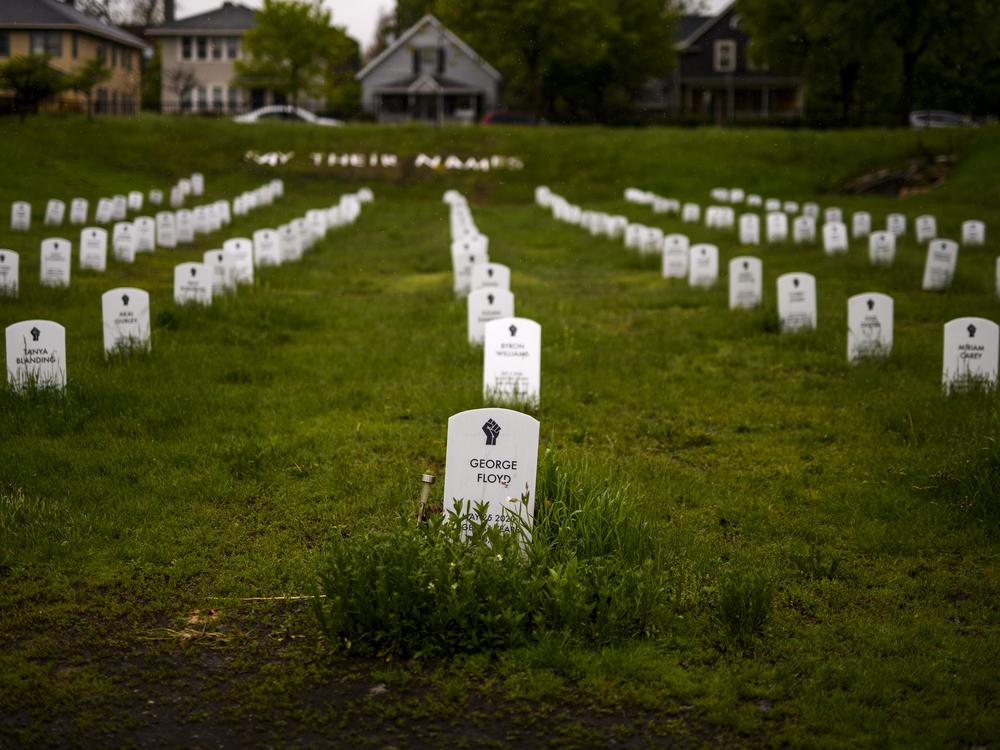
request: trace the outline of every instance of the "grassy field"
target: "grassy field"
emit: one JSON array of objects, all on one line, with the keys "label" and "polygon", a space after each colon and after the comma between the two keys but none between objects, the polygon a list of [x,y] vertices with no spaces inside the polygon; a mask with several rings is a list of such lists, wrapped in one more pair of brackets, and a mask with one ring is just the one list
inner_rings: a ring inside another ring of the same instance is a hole
[{"label": "grassy field", "polygon": [[[32,231],[14,234],[0,215],[0,246],[21,252],[21,297],[0,300],[0,326],[35,317],[56,320],[67,327],[69,384],[65,395],[0,393],[0,747],[145,745],[592,746],[621,745],[983,748],[1000,746],[1000,568],[1000,400],[992,393],[941,394],[942,326],[953,317],[975,315],[1000,321],[993,274],[1000,230],[1000,132],[874,131],[838,133],[700,130],[307,128],[154,118],[134,120],[0,120],[0,211],[22,198],[36,207]],[[482,354],[466,345],[465,303],[452,297],[446,188],[464,192],[495,260],[511,266],[517,313],[543,325],[541,432],[543,464],[623,496],[670,556],[671,602],[654,637],[595,645],[552,633],[512,650],[433,659],[355,656],[322,636],[307,598],[321,573],[333,548],[411,522],[425,471],[443,477],[447,416],[481,405]],[[818,247],[763,247],[765,308],[730,313],[724,280],[707,292],[660,279],[656,262],[552,219],[531,201],[539,183],[579,203],[720,245],[721,265],[744,251],[730,234],[687,226],[621,199],[628,185],[707,205],[716,185],[873,213],[876,225],[891,211],[936,214],[942,235],[956,238],[965,218],[987,221],[987,247],[962,249],[953,289],[941,295],[919,292],[924,252],[908,236],[892,268],[873,269],[858,242],[847,256],[826,258]],[[38,284],[38,243],[51,233],[78,242],[78,229],[45,230],[40,221],[46,199],[100,196],[169,185],[195,170],[205,173],[208,198],[228,197],[280,175],[287,196],[192,246],[144,255],[99,274],[75,269],[70,290],[45,289]],[[255,284],[205,310],[174,307],[171,269],[232,237],[286,221],[366,184],[377,196],[354,225],[333,232],[299,263],[261,271]],[[152,354],[104,361],[99,294],[122,284],[151,292]],[[903,198],[836,195],[848,178],[917,155],[942,153],[960,157],[945,186]],[[895,348],[891,359],[852,367],[846,363],[846,299],[869,290],[895,297]],[[484,173],[312,166],[311,152],[425,154],[519,157],[525,169]],[[786,271],[808,271],[818,278],[819,330],[787,337],[776,333],[774,281]],[[248,150],[294,152],[288,165],[271,169],[242,158]],[[740,602],[760,597],[761,626],[739,636]]]}]

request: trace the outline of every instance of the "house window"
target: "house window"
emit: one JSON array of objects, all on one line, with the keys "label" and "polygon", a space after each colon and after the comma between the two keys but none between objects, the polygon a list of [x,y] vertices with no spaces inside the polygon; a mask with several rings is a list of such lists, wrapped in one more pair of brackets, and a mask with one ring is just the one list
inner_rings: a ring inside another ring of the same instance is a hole
[{"label": "house window", "polygon": [[181,59],[188,60],[192,60],[192,37],[186,36],[181,38]]},{"label": "house window", "polygon": [[237,59],[239,55],[239,37],[226,37],[227,55],[228,59],[233,60]]},{"label": "house window", "polygon": [[714,71],[722,73],[730,73],[735,71],[736,67],[736,42],[733,40],[717,40],[714,45]]},{"label": "house window", "polygon": [[213,86],[212,93],[212,106],[215,111],[222,111],[224,103],[223,96],[223,90],[222,86]]},{"label": "house window", "polygon": [[61,37],[61,33],[57,31],[32,31],[30,34],[30,48],[31,54],[38,55],[48,55],[54,57],[62,57]]},{"label": "house window", "polygon": [[223,60],[223,39],[219,37],[213,37],[211,40],[211,55],[213,60]]},{"label": "house window", "polygon": [[228,88],[227,93],[227,100],[228,110],[231,112],[236,112],[239,108],[239,89],[233,88]]},{"label": "house window", "polygon": [[438,48],[434,47],[424,47],[419,50],[419,72],[424,73],[433,73],[437,72],[438,56]]},{"label": "house window", "polygon": [[0,31],[0,56],[6,57],[10,55],[10,42],[9,31]]},{"label": "house window", "polygon": [[185,89],[181,94],[181,112],[192,112],[192,89]]},{"label": "house window", "polygon": [[106,63],[107,59],[107,50],[105,45],[98,45],[96,52],[96,57],[102,65]]},{"label": "house window", "polygon": [[108,108],[108,91],[104,88],[98,88],[96,92],[95,107],[95,112],[99,114],[106,113]]},{"label": "house window", "polygon": [[72,58],[76,59],[78,56],[78,35],[75,31],[71,33],[71,50]]},{"label": "house window", "polygon": [[196,41],[197,45],[197,56],[198,60],[206,60],[208,56],[208,37],[198,37]]},{"label": "house window", "polygon": [[207,88],[203,86],[199,86],[197,90],[198,110],[203,112],[208,110],[208,93]]}]

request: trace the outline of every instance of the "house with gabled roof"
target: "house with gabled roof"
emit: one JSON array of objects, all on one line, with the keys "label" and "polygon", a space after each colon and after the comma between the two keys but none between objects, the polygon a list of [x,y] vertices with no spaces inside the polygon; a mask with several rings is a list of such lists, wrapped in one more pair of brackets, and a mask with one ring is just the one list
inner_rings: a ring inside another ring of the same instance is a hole
[{"label": "house with gabled roof", "polygon": [[[15,56],[45,55],[54,69],[69,76],[91,60],[98,57],[110,71],[112,76],[94,89],[94,108],[96,113],[131,115],[139,111],[141,84],[141,56],[148,46],[139,38],[118,27],[107,24],[59,0],[1,0],[0,5],[0,64]],[[84,111],[86,104],[83,94],[70,89],[62,92],[44,106],[59,110]]]},{"label": "house with gabled roof", "polygon": [[677,60],[674,70],[668,78],[648,82],[641,105],[645,110],[677,118],[700,119],[721,124],[730,122],[766,119],[799,119],[804,116],[805,86],[803,77],[772,74],[765,62],[756,60],[751,53],[752,39],[744,29],[738,3],[734,1],[713,16],[685,15],[681,17],[675,37]]},{"label": "house with gabled roof", "polygon": [[405,32],[386,49],[367,64],[356,76],[362,91],[362,109],[382,122],[426,121],[431,122],[473,122],[498,107],[501,74],[469,46],[429,13]]}]

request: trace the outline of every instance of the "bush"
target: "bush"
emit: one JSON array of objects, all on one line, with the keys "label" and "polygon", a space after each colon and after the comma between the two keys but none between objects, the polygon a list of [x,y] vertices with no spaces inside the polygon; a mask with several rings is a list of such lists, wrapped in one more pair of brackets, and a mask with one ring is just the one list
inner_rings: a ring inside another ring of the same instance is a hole
[{"label": "bush", "polygon": [[732,641],[739,646],[744,646],[763,635],[772,613],[773,585],[764,574],[754,571],[738,571],[723,580],[720,588],[718,605],[716,616]]},{"label": "bush", "polygon": [[[635,637],[654,637],[662,628],[671,590],[670,565],[652,530],[620,489],[588,481],[586,469],[578,473],[563,472],[552,461],[544,461],[540,472],[534,531],[530,536],[515,520],[515,532],[507,534],[485,522],[485,507],[434,518],[423,527],[401,520],[395,529],[346,540],[332,550],[318,581],[325,598],[314,600],[320,625],[338,649],[366,655],[431,656],[497,651],[524,645],[555,634],[579,644],[599,645]],[[461,528],[467,524],[472,530],[464,541]]]}]

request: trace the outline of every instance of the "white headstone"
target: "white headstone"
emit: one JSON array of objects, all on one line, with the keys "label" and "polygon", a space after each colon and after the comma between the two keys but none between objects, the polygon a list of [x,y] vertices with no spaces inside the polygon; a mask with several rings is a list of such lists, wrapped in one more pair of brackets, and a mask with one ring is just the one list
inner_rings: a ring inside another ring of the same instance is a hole
[{"label": "white headstone", "polygon": [[175,213],[170,211],[163,211],[157,213],[155,217],[156,223],[156,233],[157,243],[159,247],[168,248],[175,248],[177,244]]},{"label": "white headstone", "polygon": [[106,270],[108,238],[107,231],[99,227],[86,227],[80,231],[79,250],[79,268],[102,272]]},{"label": "white headstone", "polygon": [[774,198],[767,198],[764,204],[765,213],[769,213],[781,211],[782,205],[781,200]]},{"label": "white headstone", "polygon": [[163,204],[163,198],[164,198],[162,190],[155,189],[149,191],[148,196],[149,202],[150,204],[158,206]]},{"label": "white headstone", "polygon": [[745,191],[740,188],[731,188],[729,191],[729,199],[730,203],[737,204],[743,203],[745,199]]},{"label": "white headstone", "polygon": [[451,250],[454,275],[454,291],[457,296],[466,296],[472,289],[472,269],[475,264],[489,262],[489,258],[484,245],[477,237],[460,241],[453,244]]},{"label": "white headstone", "polygon": [[748,194],[745,202],[748,207],[760,207],[763,205],[763,201],[762,197],[758,194]]},{"label": "white headstone", "polygon": [[624,247],[632,249],[639,248],[641,245],[643,233],[645,229],[644,225],[636,223],[629,223],[625,228],[623,235]]},{"label": "white headstone", "polygon": [[190,178],[191,191],[194,196],[201,196],[204,192],[204,177],[202,173],[193,173]]},{"label": "white headstone", "polygon": [[485,325],[492,320],[514,317],[514,294],[506,289],[499,289],[487,288],[477,290],[470,293],[467,298],[467,306],[468,340],[470,344],[482,345],[484,341]]},{"label": "white headstone", "polygon": [[718,247],[712,244],[703,243],[690,246],[689,271],[688,278],[690,287],[711,287],[717,281],[719,264],[718,253]]},{"label": "white headstone", "polygon": [[986,227],[982,221],[974,220],[970,220],[962,223],[962,244],[968,246],[981,246],[985,244]]},{"label": "white headstone", "polygon": [[214,203],[216,209],[217,215],[220,219],[222,225],[228,225],[231,221],[231,208],[229,200],[220,199]]},{"label": "white headstone", "polygon": [[19,288],[19,256],[16,252],[6,249],[0,248],[0,295],[12,297],[17,297]]},{"label": "white headstone", "polygon": [[62,200],[56,199],[50,199],[47,204],[44,219],[44,224],[48,226],[60,226],[63,222],[65,215],[66,205]]},{"label": "white headstone", "polygon": [[276,230],[268,228],[257,230],[253,233],[254,255],[254,262],[257,267],[281,265],[283,259],[280,236]]},{"label": "white headstone", "polygon": [[129,210],[134,212],[141,211],[143,206],[144,196],[141,191],[130,191],[127,196],[127,205]]},{"label": "white headstone", "polygon": [[857,211],[852,214],[852,237],[856,238],[860,238],[869,236],[871,232],[871,216],[869,212],[861,211]]},{"label": "white headstone", "polygon": [[710,195],[713,200],[721,202],[729,202],[730,198],[729,190],[725,188],[715,188],[710,191]]},{"label": "white headstone", "polygon": [[175,185],[170,191],[169,203],[171,208],[177,209],[184,205],[183,204],[185,199],[185,194],[180,187]]},{"label": "white headstone", "polygon": [[848,298],[848,331],[847,356],[849,362],[856,362],[865,357],[887,357],[891,353],[893,342],[894,300],[887,295],[879,293],[863,293]]},{"label": "white headstone", "polygon": [[1000,349],[1000,329],[996,323],[987,319],[976,317],[965,317],[951,320],[944,327],[943,385],[947,390],[966,387],[976,380],[993,388],[997,382],[998,359],[998,349]]},{"label": "white headstone", "polygon": [[196,234],[207,234],[213,231],[215,227],[214,210],[208,206],[202,205],[192,208],[193,225]]},{"label": "white headstone", "polygon": [[192,243],[194,240],[194,216],[193,211],[186,209],[180,209],[175,212],[176,238],[176,242],[183,244]]},{"label": "white headstone", "polygon": [[294,262],[300,260],[302,255],[301,243],[295,227],[293,223],[281,225],[278,230],[281,244],[282,256],[283,262]]},{"label": "white headstone", "polygon": [[916,241],[921,244],[929,241],[937,237],[937,225],[936,218],[931,215],[920,215],[915,221]]},{"label": "white headstone", "polygon": [[71,200],[70,209],[70,223],[75,224],[85,224],[87,221],[89,204],[87,200],[83,198],[75,198]]},{"label": "white headstone", "polygon": [[816,220],[812,217],[803,215],[795,218],[793,222],[793,241],[797,244],[813,244],[816,240]]},{"label": "white headstone", "polygon": [[102,305],[104,332],[104,350],[106,355],[122,349],[150,349],[150,322],[149,295],[146,291],[135,288],[124,287],[110,290],[102,294]]},{"label": "white headstone", "polygon": [[246,238],[233,238],[223,242],[223,251],[229,256],[235,284],[253,285],[254,275],[253,241]]},{"label": "white headstone", "polygon": [[847,226],[842,222],[836,221],[834,222],[828,222],[823,225],[823,234],[824,252],[828,255],[843,254],[848,252],[848,239]]},{"label": "white headstone", "polygon": [[700,219],[700,207],[698,204],[690,203],[683,204],[681,217],[683,222],[688,223],[697,223]]},{"label": "white headstone", "polygon": [[112,200],[107,198],[99,198],[95,214],[95,222],[99,224],[106,224],[111,223],[114,219],[114,208]]},{"label": "white headstone", "polygon": [[[1000,257],[998,257],[996,261],[996,293],[998,298],[1000,298]],[[0,278],[0,284],[2,284],[2,278]],[[0,273],[2,273],[1,269]]]},{"label": "white headstone", "polygon": [[203,263],[188,262],[177,265],[174,270],[174,297],[175,303],[181,305],[191,303],[210,305],[212,298],[213,271]]},{"label": "white headstone", "polygon": [[892,213],[887,216],[887,221],[886,226],[887,230],[898,236],[906,235],[906,215],[899,213]]},{"label": "white headstone", "polygon": [[477,263],[472,266],[471,277],[471,283],[472,291],[484,288],[491,288],[510,289],[510,270],[508,266],[498,263],[489,262],[485,263]]},{"label": "white headstone", "polygon": [[957,264],[959,248],[958,244],[952,240],[940,239],[935,239],[928,244],[927,254],[922,284],[922,289],[926,291],[938,291],[946,289],[950,286]]},{"label": "white headstone", "polygon": [[820,213],[820,208],[818,204],[814,202],[805,202],[802,207],[802,214],[818,220]]},{"label": "white headstone", "polygon": [[742,214],[739,219],[739,241],[741,245],[760,245],[760,217],[756,214]]},{"label": "white headstone", "polygon": [[234,272],[231,266],[231,258],[221,249],[214,249],[205,252],[203,256],[203,262],[210,270],[212,274],[212,289],[213,297],[220,296],[235,288]]},{"label": "white headstone", "polygon": [[453,415],[448,422],[447,447],[443,506],[446,514],[456,511],[456,501],[462,501],[463,512],[474,513],[478,504],[487,504],[487,522],[511,530],[510,517],[520,518],[525,532],[530,533],[534,514],[539,428],[539,422],[528,415],[504,408],[486,408],[466,411]]},{"label": "white headstone", "polygon": [[841,209],[836,207],[829,207],[824,210],[823,214],[825,223],[843,222],[843,214]]},{"label": "white headstone", "polygon": [[12,203],[11,212],[11,230],[16,231],[29,231],[31,222],[31,204],[24,201],[16,201]]},{"label": "white headstone", "polygon": [[124,221],[127,217],[128,207],[127,198],[125,195],[114,195],[112,198],[112,218],[116,221]]},{"label": "white headstone", "polygon": [[782,243],[787,241],[788,237],[788,218],[786,214],[778,211],[767,213],[766,226],[766,230],[767,240],[769,244]]},{"label": "white headstone", "polygon": [[124,221],[115,223],[113,230],[112,241],[112,246],[115,259],[126,263],[130,263],[134,262],[136,249],[136,237],[134,227],[131,222]]},{"label": "white headstone", "polygon": [[888,231],[877,231],[869,234],[869,260],[872,265],[890,266],[894,263],[896,243],[896,235]]},{"label": "white headstone", "polygon": [[815,277],[809,273],[794,272],[781,275],[777,281],[778,311],[782,332],[788,332],[807,329],[815,329],[817,318],[817,306]]},{"label": "white headstone", "polygon": [[64,389],[67,381],[65,338],[65,328],[61,325],[49,320],[29,320],[12,324],[6,328],[6,364],[9,383],[16,392],[31,387]]},{"label": "white headstone", "polygon": [[751,256],[739,256],[732,259],[729,264],[729,309],[750,309],[758,307],[762,301],[762,262],[759,258]]},{"label": "white headstone", "polygon": [[484,344],[484,399],[515,403],[538,404],[540,388],[541,328],[537,322],[528,319],[511,317],[490,321],[485,325]]},{"label": "white headstone", "polygon": [[690,241],[687,236],[680,234],[671,234],[664,237],[662,245],[662,277],[667,278],[687,278],[688,273]]},{"label": "white headstone", "polygon": [[62,238],[49,238],[42,241],[41,246],[40,281],[43,286],[68,287],[70,283],[72,250],[71,242]]},{"label": "white headstone", "polygon": [[794,201],[785,201],[782,205],[783,212],[791,216],[799,213],[800,207],[798,203]]},{"label": "white headstone", "polygon": [[150,216],[138,216],[133,222],[136,243],[135,246],[136,252],[153,252],[156,248],[156,222],[154,218]]}]

